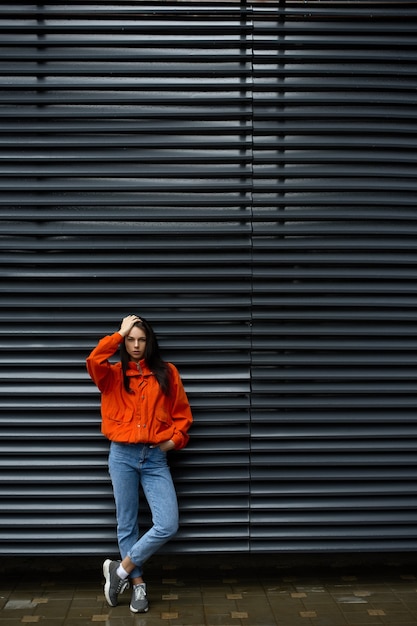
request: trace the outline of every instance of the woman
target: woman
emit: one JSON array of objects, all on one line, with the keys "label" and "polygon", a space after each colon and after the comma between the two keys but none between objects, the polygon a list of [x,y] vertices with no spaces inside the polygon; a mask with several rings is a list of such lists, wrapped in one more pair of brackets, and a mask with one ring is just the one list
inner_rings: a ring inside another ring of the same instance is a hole
[{"label": "woman", "polygon": [[[130,610],[135,613],[148,611],[148,603],[143,575],[143,566],[146,560],[178,531],[178,503],[166,456],[167,451],[184,448],[189,438],[187,433],[192,421],[191,409],[178,372],[174,365],[162,360],[154,331],[146,320],[135,315],[124,317],[118,332],[102,338],[87,359],[88,372],[101,393],[102,432],[110,441],[109,467],[116,507],[118,544],[122,558],[121,562],[108,559],[102,564],[105,580],[104,593],[109,606],[117,606],[118,597],[129,585],[129,578],[133,588]],[[152,527],[140,537],[138,528],[139,484],[141,484],[152,513]],[[120,347],[120,362],[112,364],[108,360]]]}]

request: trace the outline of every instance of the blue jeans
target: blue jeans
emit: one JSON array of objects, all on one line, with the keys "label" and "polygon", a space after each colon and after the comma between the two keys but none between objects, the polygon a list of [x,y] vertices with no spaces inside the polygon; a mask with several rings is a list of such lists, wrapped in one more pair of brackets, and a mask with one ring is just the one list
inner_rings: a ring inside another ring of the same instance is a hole
[{"label": "blue jeans", "polygon": [[[175,535],[178,529],[178,504],[175,490],[167,460],[167,455],[157,447],[152,448],[145,444],[127,444],[111,442],[109,458],[109,470],[113,486],[117,520],[117,536],[121,557],[129,556],[136,567],[130,575],[131,578],[142,576],[144,563],[162,546]],[[139,538],[138,516],[139,510],[139,487],[140,483],[150,508],[153,526]]]}]

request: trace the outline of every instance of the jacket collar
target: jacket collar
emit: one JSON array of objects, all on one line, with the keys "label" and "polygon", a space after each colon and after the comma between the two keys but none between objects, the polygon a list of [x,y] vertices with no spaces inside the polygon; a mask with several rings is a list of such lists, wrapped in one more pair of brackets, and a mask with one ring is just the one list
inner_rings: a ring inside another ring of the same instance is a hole
[{"label": "jacket collar", "polygon": [[143,359],[137,364],[134,362],[129,362],[127,373],[128,376],[136,376],[141,374],[144,376],[148,376],[154,373],[149,369],[149,368],[145,360]]}]

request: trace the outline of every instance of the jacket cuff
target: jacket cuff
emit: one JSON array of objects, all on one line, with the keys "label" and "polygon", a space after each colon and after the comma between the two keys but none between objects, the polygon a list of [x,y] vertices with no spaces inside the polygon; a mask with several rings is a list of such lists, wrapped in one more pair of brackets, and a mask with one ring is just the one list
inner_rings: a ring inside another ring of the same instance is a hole
[{"label": "jacket cuff", "polygon": [[184,439],[182,434],[180,433],[175,433],[171,438],[175,445],[175,449],[177,450],[182,448],[183,446],[184,448]]}]

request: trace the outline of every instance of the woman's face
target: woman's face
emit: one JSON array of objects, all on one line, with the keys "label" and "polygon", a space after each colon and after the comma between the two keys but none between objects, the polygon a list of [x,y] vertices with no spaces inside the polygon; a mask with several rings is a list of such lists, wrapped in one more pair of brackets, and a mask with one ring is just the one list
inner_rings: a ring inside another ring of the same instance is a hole
[{"label": "woman's face", "polygon": [[144,330],[134,325],[125,338],[125,346],[128,353],[130,357],[133,362],[137,363],[144,358],[146,343],[146,335]]}]

